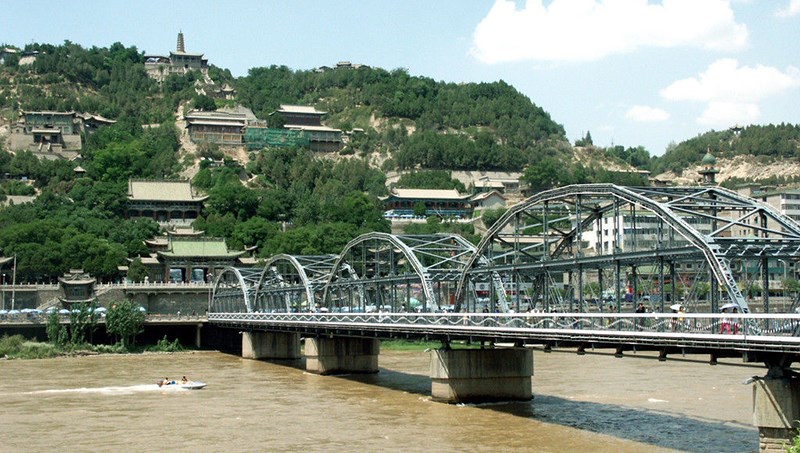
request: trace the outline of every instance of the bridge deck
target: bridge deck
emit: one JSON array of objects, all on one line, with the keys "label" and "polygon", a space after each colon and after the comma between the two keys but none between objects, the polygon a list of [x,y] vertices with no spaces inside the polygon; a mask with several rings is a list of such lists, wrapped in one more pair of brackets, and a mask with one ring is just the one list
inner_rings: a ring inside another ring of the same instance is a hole
[{"label": "bridge deck", "polygon": [[209,322],[220,326],[250,330],[296,331],[316,335],[360,336],[382,338],[400,337],[405,338],[462,339],[522,342],[526,343],[587,345],[624,345],[646,349],[684,349],[696,352],[711,352],[721,355],[738,355],[750,352],[791,354],[800,356],[800,315],[749,315],[729,316],[702,314],[686,314],[678,318],[673,314],[552,314],[513,314],[349,313],[209,313]]}]

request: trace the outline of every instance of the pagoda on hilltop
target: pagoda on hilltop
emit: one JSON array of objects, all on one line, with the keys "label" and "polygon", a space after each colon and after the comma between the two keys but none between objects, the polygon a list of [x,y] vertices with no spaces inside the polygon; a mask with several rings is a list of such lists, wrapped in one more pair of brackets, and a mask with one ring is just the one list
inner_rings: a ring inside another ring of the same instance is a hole
[{"label": "pagoda on hilltop", "polygon": [[208,60],[203,58],[203,54],[186,52],[185,47],[185,42],[183,34],[181,30],[178,34],[176,50],[169,53],[169,56],[157,55],[145,55],[145,69],[148,75],[160,82],[164,80],[169,74],[184,74],[190,71],[195,70],[200,71],[204,77],[208,78]]}]

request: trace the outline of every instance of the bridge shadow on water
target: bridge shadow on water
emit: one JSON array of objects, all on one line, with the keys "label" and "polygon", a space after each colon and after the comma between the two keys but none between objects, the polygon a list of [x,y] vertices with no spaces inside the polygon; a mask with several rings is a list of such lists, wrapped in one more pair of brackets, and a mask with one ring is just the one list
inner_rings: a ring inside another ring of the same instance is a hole
[{"label": "bridge shadow on water", "polygon": [[[483,410],[495,411],[529,420],[569,427],[665,448],[696,453],[736,453],[758,451],[758,433],[755,427],[737,422],[700,418],[683,414],[610,404],[571,400],[561,397],[534,393],[534,400],[524,402],[501,402],[470,405]],[[431,383],[429,376],[381,368],[379,373],[363,375],[341,375],[333,377],[417,395],[424,398],[430,398]]]},{"label": "bridge shadow on water", "polygon": [[[584,401],[577,401],[557,396],[536,393],[534,384],[534,400],[522,402],[501,402],[469,405],[482,410],[494,411],[528,420],[568,427],[664,448],[696,453],[737,453],[758,451],[758,433],[755,427],[735,421],[727,421],[691,416],[680,413]],[[382,367],[377,374],[350,374],[325,376],[331,379],[343,379],[353,382],[411,394],[426,400],[430,398],[431,381],[428,375],[394,370]],[[279,361],[267,361],[272,364],[295,369],[299,372],[305,372],[305,358],[295,360]]]}]

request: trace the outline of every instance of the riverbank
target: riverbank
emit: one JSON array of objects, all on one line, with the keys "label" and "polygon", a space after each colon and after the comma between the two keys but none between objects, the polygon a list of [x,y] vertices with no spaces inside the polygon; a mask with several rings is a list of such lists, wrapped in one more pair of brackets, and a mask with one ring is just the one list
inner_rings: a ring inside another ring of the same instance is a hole
[{"label": "riverbank", "polygon": [[[139,347],[125,348],[119,344],[109,345],[104,344],[96,345],[91,344],[58,346],[52,343],[26,339],[21,335],[3,335],[0,339],[0,359],[33,359],[104,354],[115,354],[157,352],[176,352],[195,348],[187,348],[181,345],[177,339],[171,342],[165,338],[152,345]],[[381,340],[381,349],[385,351],[422,351],[440,348],[442,343],[438,341],[397,340]],[[481,346],[476,343],[469,344],[463,341],[451,343],[455,348],[477,348]]]},{"label": "riverbank", "polygon": [[109,345],[103,344],[99,345],[85,344],[75,345],[71,344],[63,345],[57,345],[52,343],[29,340],[20,335],[3,335],[0,339],[0,359],[39,359],[74,356],[82,356],[104,354],[117,354],[151,352],[176,352],[186,350],[177,339],[171,342],[165,338],[154,345],[127,348],[119,344]]}]

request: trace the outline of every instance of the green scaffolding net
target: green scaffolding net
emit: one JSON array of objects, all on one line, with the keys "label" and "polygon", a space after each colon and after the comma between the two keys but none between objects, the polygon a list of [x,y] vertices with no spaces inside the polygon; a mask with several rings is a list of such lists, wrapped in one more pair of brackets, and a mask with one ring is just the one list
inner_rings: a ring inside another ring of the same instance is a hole
[{"label": "green scaffolding net", "polygon": [[306,132],[298,130],[277,129],[260,127],[248,127],[245,132],[245,141],[247,148],[251,150],[260,149],[266,147],[308,147],[309,143],[309,138]]}]

